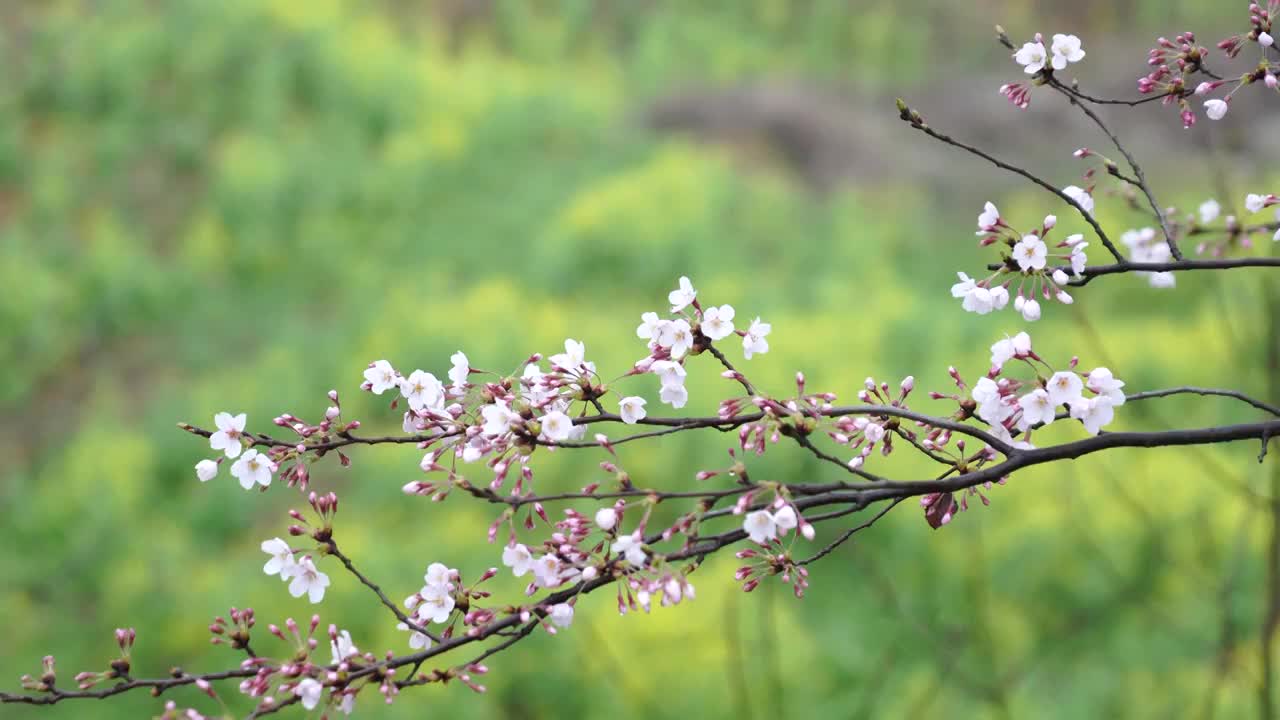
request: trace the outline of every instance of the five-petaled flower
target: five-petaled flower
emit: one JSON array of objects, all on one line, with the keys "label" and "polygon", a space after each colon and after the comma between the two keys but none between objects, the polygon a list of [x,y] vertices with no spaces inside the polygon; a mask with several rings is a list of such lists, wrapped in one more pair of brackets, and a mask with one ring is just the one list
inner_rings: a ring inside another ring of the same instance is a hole
[{"label": "five-petaled flower", "polygon": [[505,546],[502,555],[502,561],[503,565],[511,568],[515,577],[521,577],[531,570],[533,566],[534,559],[528,548],[523,543]]},{"label": "five-petaled flower", "polygon": [[619,536],[616,541],[611,544],[611,552],[622,555],[634,567],[643,567],[648,559],[644,550],[642,541],[638,531],[630,535]]},{"label": "five-petaled flower", "polygon": [[378,360],[369,366],[364,372],[364,377],[369,385],[369,390],[375,394],[381,395],[385,391],[399,386],[398,374],[389,362],[385,360]]},{"label": "five-petaled flower", "polygon": [[679,312],[689,305],[694,302],[697,295],[697,291],[692,285],[688,277],[682,275],[679,279],[677,288],[669,293],[669,301],[671,305],[671,312],[675,313]]},{"label": "five-petaled flower", "polygon": [[723,305],[718,307],[709,307],[705,310],[700,327],[703,334],[712,340],[719,340],[731,335],[734,331],[733,321],[735,314],[734,308],[729,305]]},{"label": "five-petaled flower", "polygon": [[210,436],[210,447],[215,450],[223,450],[228,458],[235,458],[239,456],[243,448],[242,439],[246,425],[247,415],[243,413],[233,416],[225,412],[220,412],[215,415],[214,420],[217,431]]},{"label": "five-petaled flower", "polygon": [[646,399],[636,396],[623,397],[619,402],[620,416],[624,423],[629,424],[635,424],[646,417],[646,412],[645,407],[646,403]]},{"label": "five-petaled flower", "polygon": [[770,348],[768,342],[765,338],[771,333],[771,324],[763,322],[760,317],[756,317],[752,322],[743,338],[744,358],[750,359],[756,354],[766,354]]},{"label": "five-petaled flower", "polygon": [[296,564],[293,551],[285,540],[277,538],[261,542],[261,550],[269,554],[270,558],[263,567],[264,572],[269,575],[279,574],[283,580],[288,578],[292,572],[291,568]]},{"label": "five-petaled flower", "polygon": [[303,557],[293,565],[282,571],[282,577],[286,577],[291,579],[288,590],[293,597],[300,597],[306,593],[313,604],[321,602],[325,593],[325,589],[331,584],[328,575],[318,570],[309,554]]},{"label": "five-petaled flower", "polygon": [[303,679],[295,686],[293,691],[295,696],[299,697],[304,708],[308,710],[312,710],[319,704],[324,687],[321,683],[314,679],[309,677]]},{"label": "five-petaled flower", "polygon": [[231,474],[239,480],[241,486],[247,490],[252,489],[255,484],[265,487],[270,485],[276,466],[265,454],[261,454],[255,449],[249,449],[231,466]]}]

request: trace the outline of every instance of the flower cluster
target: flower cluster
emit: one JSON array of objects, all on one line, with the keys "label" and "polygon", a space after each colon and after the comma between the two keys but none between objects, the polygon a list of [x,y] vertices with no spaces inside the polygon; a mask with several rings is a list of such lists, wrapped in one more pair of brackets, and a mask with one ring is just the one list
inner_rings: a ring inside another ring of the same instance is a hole
[{"label": "flower cluster", "polygon": [[[1086,374],[1076,372],[1076,358],[1072,359],[1067,369],[1057,371],[1033,351],[1031,338],[1026,332],[996,342],[991,348],[991,370],[972,386],[969,399],[960,398],[962,411],[977,417],[989,425],[994,436],[1016,446],[1028,446],[1033,429],[1050,425],[1058,418],[1059,409],[1067,408],[1067,416],[1078,420],[1092,436],[1114,419],[1114,408],[1125,403],[1124,382],[1116,379],[1108,368],[1098,367]],[[1012,378],[1007,371],[1012,360],[1016,368],[1030,370],[1031,379]]]},{"label": "flower cluster", "polygon": [[[1040,227],[1024,233],[1015,230],[1001,216],[995,205],[988,201],[978,219],[979,246],[998,245],[1001,249],[1001,267],[988,277],[976,280],[961,272],[957,273],[959,281],[950,288],[952,296],[962,300],[962,307],[967,311],[983,314],[1002,309],[1010,302],[1013,279],[1001,281],[1007,274],[1016,276],[1017,286],[1012,297],[1014,307],[1028,322],[1041,318],[1041,305],[1037,298],[1071,304],[1074,299],[1062,288],[1084,271],[1087,261],[1084,250],[1088,245],[1081,234],[1069,235],[1054,246],[1057,252],[1051,252],[1046,240],[1057,223],[1057,216],[1047,215]],[[1071,185],[1063,191],[1091,212],[1093,205],[1092,198],[1085,190]]]},{"label": "flower cluster", "polygon": [[329,576],[317,569],[311,556],[306,554],[299,559],[295,559],[295,552],[286,541],[278,537],[261,543],[261,550],[271,556],[262,569],[268,575],[279,575],[281,580],[289,582],[288,592],[295,598],[306,594],[312,603],[318,603],[322,601],[326,589],[330,584]]},{"label": "flower cluster", "polygon": [[[424,585],[418,592],[406,598],[404,605],[407,609],[414,610],[418,620],[424,623],[447,623],[457,605],[454,597],[455,583],[459,577],[458,571],[440,563],[431,563],[424,576]],[[424,638],[417,637],[418,632],[410,640],[411,645],[425,645]]]},{"label": "flower cluster", "polygon": [[[1170,260],[1171,252],[1167,241],[1162,237],[1158,237],[1156,229],[1149,227],[1128,230],[1121,235],[1121,242],[1129,248],[1131,261],[1145,263],[1164,263]],[[1171,288],[1176,286],[1175,274],[1171,272],[1137,272],[1139,276],[1147,279],[1152,288]]]},{"label": "flower cluster", "polygon": [[[1198,45],[1193,32],[1177,34],[1173,40],[1163,37],[1158,38],[1155,46],[1148,53],[1148,65],[1153,68],[1149,73],[1138,79],[1138,90],[1141,94],[1163,96],[1162,105],[1176,105],[1185,128],[1191,128],[1196,122],[1196,115],[1186,98],[1191,93],[1188,89],[1193,75],[1202,69],[1202,64],[1208,50]],[[1206,108],[1212,115],[1217,109]]]},{"label": "flower cluster", "polygon": [[[1047,50],[1043,36],[1036,32],[1032,42],[1025,43],[1011,55],[1013,60],[1023,68],[1024,73],[1031,76],[1033,84],[1042,84],[1055,71],[1065,70],[1069,64],[1083,60],[1086,54],[1078,37],[1074,35],[1064,34],[1054,34]],[[1030,105],[1030,93],[1033,86],[1020,83],[1012,83],[1001,86],[1000,93],[1005,96],[1016,106],[1025,110]]]}]

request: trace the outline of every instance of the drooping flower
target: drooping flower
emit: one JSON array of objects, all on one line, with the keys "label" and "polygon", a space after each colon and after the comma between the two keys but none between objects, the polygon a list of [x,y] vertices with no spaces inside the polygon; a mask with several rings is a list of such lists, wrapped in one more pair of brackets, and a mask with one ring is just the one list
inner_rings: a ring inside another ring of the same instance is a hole
[{"label": "drooping flower", "polygon": [[375,394],[380,395],[387,390],[398,387],[398,374],[389,362],[385,360],[378,360],[365,370],[363,376],[369,384],[369,390]]},{"label": "drooping flower", "polygon": [[646,417],[646,411],[645,406],[647,401],[643,398],[636,396],[630,396],[622,398],[619,402],[620,415],[624,423],[629,424],[635,424]]},{"label": "drooping flower", "polygon": [[543,587],[555,587],[563,581],[563,564],[559,557],[552,553],[547,553],[536,559],[532,569],[535,577],[536,584]]},{"label": "drooping flower", "polygon": [[615,508],[611,507],[600,508],[595,514],[594,519],[597,526],[606,531],[613,529],[617,525],[618,519],[618,514]]},{"label": "drooping flower", "polygon": [[243,450],[242,438],[248,416],[244,413],[233,416],[225,412],[218,412],[214,418],[215,426],[219,429],[210,436],[210,447],[215,450],[223,450],[228,458],[237,458]]},{"label": "drooping flower", "polygon": [[611,551],[624,557],[628,563],[637,568],[644,567],[647,561],[647,556],[643,548],[643,542],[638,532],[628,535],[620,535],[611,546]]},{"label": "drooping flower", "polygon": [[1084,210],[1087,215],[1092,215],[1094,210],[1094,199],[1085,189],[1072,185],[1062,189],[1063,194],[1072,199]]},{"label": "drooping flower", "polygon": [[443,588],[447,590],[452,589],[451,580],[457,572],[443,563],[433,562],[428,567],[424,577],[424,581],[427,586],[434,586]]},{"label": "drooping flower", "polygon": [[286,570],[291,580],[287,591],[294,597],[300,597],[304,594],[308,595],[310,601],[314,604],[322,601],[326,588],[331,584],[328,575],[318,570],[310,556],[305,556]]},{"label": "drooping flower", "polygon": [[411,649],[418,650],[430,649],[431,645],[431,641],[429,636],[416,630],[411,629],[407,623],[401,622],[396,625],[397,629],[404,631],[410,631],[409,645]]},{"label": "drooping flower", "polygon": [[688,398],[688,392],[684,385],[662,385],[659,395],[661,402],[665,403],[676,409],[682,408],[687,404]]},{"label": "drooping flower", "polygon": [[680,276],[677,289],[669,292],[669,301],[671,304],[671,312],[675,313],[679,312],[695,301],[697,294],[688,277]]},{"label": "drooping flower", "polygon": [[276,469],[276,465],[265,455],[260,453],[255,449],[249,449],[231,466],[231,474],[238,479],[241,486],[246,490],[252,489],[255,483],[264,487],[269,486],[272,480],[272,475]]},{"label": "drooping flower", "polygon": [[195,470],[198,478],[201,482],[205,482],[216,476],[218,469],[218,463],[212,460],[205,459],[198,462],[195,466]]},{"label": "drooping flower", "polygon": [[659,377],[660,382],[663,387],[674,386],[683,386],[687,372],[682,364],[668,360],[654,361],[650,366],[650,371]]},{"label": "drooping flower", "polygon": [[793,506],[789,505],[785,505],[773,513],[773,519],[776,526],[784,534],[788,531],[796,527],[798,523],[798,517]]},{"label": "drooping flower", "polygon": [[1252,213],[1257,213],[1275,201],[1275,195],[1264,195],[1249,193],[1244,203],[1247,210]]},{"label": "drooping flower", "polygon": [[1229,107],[1228,101],[1220,99],[1211,99],[1204,102],[1204,108],[1207,116],[1213,120],[1220,120],[1227,114]]},{"label": "drooping flower", "polygon": [[777,526],[774,516],[767,510],[762,509],[748,514],[744,517],[743,528],[753,542],[764,545],[777,537]]},{"label": "drooping flower", "polygon": [[702,333],[712,340],[719,340],[729,336],[734,332],[733,320],[735,315],[735,309],[729,305],[723,305],[719,307],[708,307],[704,312],[703,318],[700,326]]},{"label": "drooping flower", "polygon": [[1020,304],[1019,311],[1024,319],[1029,322],[1033,322],[1039,320],[1041,316],[1041,307],[1037,300],[1028,298]]},{"label": "drooping flower", "polygon": [[293,691],[295,696],[299,697],[304,708],[308,710],[314,709],[319,703],[324,689],[322,684],[316,680],[308,677],[303,679],[295,686]]},{"label": "drooping flower", "polygon": [[574,610],[572,606],[567,603],[559,603],[551,607],[548,613],[548,617],[552,624],[561,628],[566,628],[570,626],[574,617]]}]

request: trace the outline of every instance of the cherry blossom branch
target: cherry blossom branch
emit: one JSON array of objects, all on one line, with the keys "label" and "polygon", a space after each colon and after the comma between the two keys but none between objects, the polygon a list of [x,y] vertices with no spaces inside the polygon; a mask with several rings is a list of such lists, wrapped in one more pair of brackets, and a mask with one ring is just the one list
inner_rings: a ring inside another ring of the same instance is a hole
[{"label": "cherry blossom branch", "polygon": [[1086,221],[1104,246],[1118,262],[1124,262],[1125,258],[1090,213],[1075,199],[1056,187],[1025,169],[1009,164],[978,148],[935,130],[927,124],[919,113],[911,109],[900,98],[899,103],[900,117],[914,128],[935,139],[984,159],[999,168],[1018,175],[1030,181],[1051,193],[1074,208]]},{"label": "cherry blossom branch", "polygon": [[379,586],[373,582],[356,568],[350,558],[339,549],[335,541],[331,537],[326,541],[325,552],[339,560],[343,566],[363,584],[375,593],[382,605],[389,609],[399,622],[403,623],[412,630],[424,634],[434,642],[440,642],[439,636],[419,624],[414,620],[406,615],[393,601],[389,599]]},{"label": "cherry blossom branch", "polygon": [[1071,104],[1080,109],[1111,141],[1116,148],[1125,158],[1134,174],[1134,180],[1130,182],[1143,192],[1161,228],[1173,257],[1178,260],[1182,260],[1183,256],[1168,225],[1164,212],[1156,200],[1148,184],[1143,171],[1136,159],[1121,143],[1119,139],[1107,126],[1095,112],[1075,97],[1073,93],[1055,77],[1050,74],[1047,83],[1069,100]]}]

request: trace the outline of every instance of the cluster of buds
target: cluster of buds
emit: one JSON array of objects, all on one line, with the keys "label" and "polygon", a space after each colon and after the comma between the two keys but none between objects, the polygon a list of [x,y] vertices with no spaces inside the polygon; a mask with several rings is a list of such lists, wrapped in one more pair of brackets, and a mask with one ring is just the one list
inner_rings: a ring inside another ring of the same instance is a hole
[{"label": "cluster of buds", "polygon": [[47,655],[42,658],[42,669],[39,678],[34,678],[28,674],[22,675],[20,679],[21,685],[24,689],[35,690],[46,692],[53,690],[56,685],[55,657],[51,655]]},{"label": "cluster of buds", "polygon": [[1217,47],[1222,50],[1228,58],[1235,58],[1241,51],[1246,42],[1255,42],[1265,49],[1274,45],[1274,39],[1271,33],[1273,20],[1280,9],[1280,3],[1275,0],[1268,0],[1265,9],[1255,1],[1249,4],[1249,19],[1251,28],[1248,33],[1234,35],[1227,38],[1218,43]]},{"label": "cluster of buds", "polygon": [[736,552],[737,559],[751,561],[737,569],[734,576],[735,580],[743,583],[742,588],[743,592],[751,592],[757,588],[764,579],[770,576],[778,576],[783,583],[791,586],[796,598],[802,598],[809,585],[807,568],[795,562],[787,552],[767,552],[749,548]]},{"label": "cluster of buds", "polygon": [[289,509],[289,517],[296,522],[287,528],[291,536],[308,536],[320,543],[326,543],[332,538],[333,523],[338,507],[338,496],[332,492],[321,495],[311,491],[308,496],[308,501],[318,520],[318,524],[314,526],[310,524],[304,515],[296,509]]},{"label": "cluster of buds", "polygon": [[1149,51],[1147,64],[1153,68],[1148,74],[1138,79],[1138,90],[1141,95],[1163,95],[1162,105],[1175,105],[1185,128],[1191,128],[1196,123],[1196,115],[1187,100],[1192,75],[1201,70],[1207,49],[1197,44],[1194,34],[1190,32],[1179,33],[1173,40],[1163,37],[1158,38],[1155,46]]},{"label": "cluster of buds", "polygon": [[250,647],[251,631],[255,623],[255,617],[253,608],[240,609],[232,607],[229,612],[230,621],[220,616],[216,616],[208,628],[211,634],[211,643],[216,645],[226,643],[234,650],[246,650]]}]

